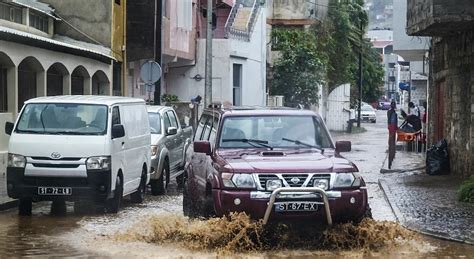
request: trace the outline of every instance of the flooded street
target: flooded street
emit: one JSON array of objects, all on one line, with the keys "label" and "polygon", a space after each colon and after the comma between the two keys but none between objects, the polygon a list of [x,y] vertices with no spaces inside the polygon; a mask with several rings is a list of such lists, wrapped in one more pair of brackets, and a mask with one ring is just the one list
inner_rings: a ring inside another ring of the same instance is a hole
[{"label": "flooded street", "polygon": [[51,216],[49,203],[35,203],[33,209],[33,217],[17,217],[17,209],[11,209],[0,213],[0,257],[42,256],[107,257],[196,257],[200,258],[222,256],[275,258],[282,257],[306,258],[311,257],[354,257],[375,258],[430,257],[471,258],[474,253],[474,246],[424,237],[407,230],[394,222],[395,217],[378,184],[378,179],[384,176],[379,171],[386,155],[386,131],[383,117],[385,112],[378,112],[379,119],[377,124],[362,124],[368,131],[358,134],[335,134],[334,140],[352,140],[352,151],[345,156],[357,164],[367,183],[374,221],[363,222],[359,226],[345,225],[336,225],[332,230],[321,232],[314,232],[310,229],[295,230],[279,226],[264,229],[260,224],[250,221],[243,215],[235,215],[232,221],[220,219],[188,221],[182,214],[182,194],[173,182],[166,196],[148,196],[143,204],[138,205],[130,203],[127,198],[122,210],[117,215],[99,214],[80,216],[73,213],[72,204],[68,204],[67,216]]}]

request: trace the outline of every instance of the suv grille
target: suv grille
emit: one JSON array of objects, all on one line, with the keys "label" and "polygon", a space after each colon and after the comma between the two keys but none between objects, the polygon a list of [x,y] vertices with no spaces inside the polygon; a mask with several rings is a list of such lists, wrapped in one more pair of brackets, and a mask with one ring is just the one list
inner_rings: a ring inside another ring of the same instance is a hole
[{"label": "suv grille", "polygon": [[[266,189],[266,184],[267,180],[279,179],[283,181],[283,186],[296,187],[312,187],[314,179],[326,179],[330,182],[331,174],[323,174],[303,173],[299,173],[297,174],[258,174],[258,180],[260,185],[262,189]],[[305,184],[309,177],[310,177],[309,181]]]}]

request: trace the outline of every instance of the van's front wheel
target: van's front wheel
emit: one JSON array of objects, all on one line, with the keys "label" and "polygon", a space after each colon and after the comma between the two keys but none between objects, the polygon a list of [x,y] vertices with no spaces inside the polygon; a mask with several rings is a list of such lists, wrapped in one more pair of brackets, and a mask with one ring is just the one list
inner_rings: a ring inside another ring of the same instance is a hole
[{"label": "van's front wheel", "polygon": [[123,185],[121,177],[118,175],[117,174],[116,184],[114,193],[114,197],[106,202],[106,206],[107,212],[112,213],[118,213],[120,206],[123,194]]},{"label": "van's front wheel", "polygon": [[132,202],[137,203],[142,203],[144,200],[145,195],[146,191],[146,184],[147,176],[147,172],[145,168],[143,168],[142,171],[141,179],[140,184],[136,192],[131,194],[131,198]]}]

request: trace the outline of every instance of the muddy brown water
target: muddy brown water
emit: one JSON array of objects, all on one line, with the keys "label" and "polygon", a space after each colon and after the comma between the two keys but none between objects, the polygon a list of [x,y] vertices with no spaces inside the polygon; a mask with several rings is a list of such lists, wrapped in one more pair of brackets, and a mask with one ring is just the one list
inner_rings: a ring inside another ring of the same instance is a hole
[{"label": "muddy brown water", "polygon": [[[117,256],[138,257],[196,257],[203,258],[223,256],[276,258],[281,257],[305,258],[310,257],[324,257],[328,258],[349,257],[372,258],[439,257],[473,258],[474,246],[426,238],[413,233],[393,222],[385,221],[367,221],[358,226],[348,225],[338,225],[331,229],[322,232],[307,228],[296,231],[288,227],[274,225],[266,229],[258,222],[252,221],[242,214],[235,214],[231,219],[189,220],[179,212],[181,196],[152,198],[142,205],[128,205],[117,215],[102,215],[76,216],[69,205],[67,216],[54,216],[49,214],[49,204],[35,205],[33,217],[18,217],[15,209],[0,214],[0,257],[35,257],[39,256],[70,257],[113,257]],[[134,215],[139,215],[139,220],[132,220]]]}]

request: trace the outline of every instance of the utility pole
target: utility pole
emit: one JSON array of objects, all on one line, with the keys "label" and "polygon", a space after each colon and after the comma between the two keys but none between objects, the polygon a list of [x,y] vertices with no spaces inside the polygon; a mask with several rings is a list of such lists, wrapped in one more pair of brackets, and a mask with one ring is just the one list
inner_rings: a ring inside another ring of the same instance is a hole
[{"label": "utility pole", "polygon": [[361,112],[362,94],[363,74],[363,59],[362,61],[363,55],[362,56],[363,48],[363,34],[364,36],[362,21],[360,21],[360,27],[361,33],[360,37],[361,41],[360,44],[359,63],[359,74],[360,72],[358,88],[359,92],[358,103],[358,112],[357,127],[361,128],[360,127],[361,123]]},{"label": "utility pole", "polygon": [[206,46],[206,56],[205,79],[205,94],[204,107],[207,107],[212,104],[212,37],[212,18],[213,4],[213,0],[207,0],[207,23]]}]

